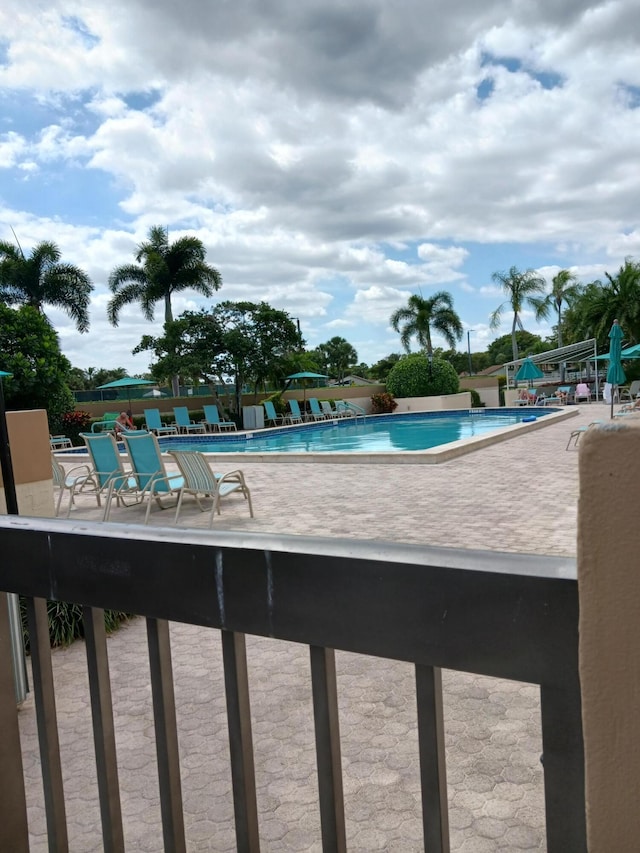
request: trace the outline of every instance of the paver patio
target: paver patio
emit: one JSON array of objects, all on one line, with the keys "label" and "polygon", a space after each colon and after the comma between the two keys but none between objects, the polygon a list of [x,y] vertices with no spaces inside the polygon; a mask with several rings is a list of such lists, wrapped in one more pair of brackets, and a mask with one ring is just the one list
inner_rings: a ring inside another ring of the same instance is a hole
[{"label": "paver patio", "polygon": [[[579,416],[439,465],[243,464],[257,516],[251,520],[242,498],[226,500],[213,529],[363,538],[446,546],[561,555],[575,555],[578,451],[564,451],[569,433],[578,425],[609,416],[604,404],[579,406]],[[533,686],[450,671],[443,673],[452,850],[467,853],[545,849],[538,689]],[[419,851],[422,847],[414,672],[408,664],[338,652],[337,663],[348,847],[350,851]],[[262,849],[266,851],[321,851],[308,651],[304,646],[249,636],[247,640]],[[171,628],[188,850],[193,851],[235,851],[221,650],[218,631],[173,623]],[[109,650],[127,851],[161,851],[162,843],[144,619],[136,619],[110,637]],[[71,849],[80,853],[102,849],[84,646],[78,643],[53,655]],[[30,694],[20,713],[33,852],[47,849],[33,698]],[[82,497],[71,519],[99,519],[94,500]],[[182,525],[201,526],[207,517],[185,500]],[[113,508],[112,521],[142,521],[141,510]],[[152,525],[172,524],[173,513],[153,509]]]}]

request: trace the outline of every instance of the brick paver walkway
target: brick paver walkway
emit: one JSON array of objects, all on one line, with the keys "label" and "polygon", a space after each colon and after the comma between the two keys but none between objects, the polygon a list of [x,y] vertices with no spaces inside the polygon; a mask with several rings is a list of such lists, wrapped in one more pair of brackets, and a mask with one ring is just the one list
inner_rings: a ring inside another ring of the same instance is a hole
[{"label": "brick paver walkway", "polygon": [[[243,500],[226,500],[216,529],[350,537],[471,548],[565,555],[575,554],[578,452],[564,449],[571,430],[595,418],[608,418],[606,406],[581,405],[579,416],[440,465],[242,464],[254,499],[255,519],[250,519]],[[444,672],[445,719],[452,850],[467,853],[545,849],[538,690],[533,686],[453,672]],[[337,653],[348,850],[415,852],[422,849],[413,667],[403,663]],[[321,851],[308,654],[305,646],[247,637],[262,851]],[[189,851],[235,851],[221,652],[218,632],[173,623],[172,641],[188,847]],[[139,618],[112,635],[109,645],[127,851],[162,851],[145,628]],[[83,643],[53,653],[71,846],[78,853],[102,850]],[[33,701],[30,695],[20,712],[33,851],[47,850]],[[93,502],[84,498],[72,518],[99,518]],[[112,520],[141,521],[139,509],[114,510]],[[184,510],[184,524],[202,525],[203,518],[194,506]],[[173,513],[152,510],[152,525],[172,523]]]}]

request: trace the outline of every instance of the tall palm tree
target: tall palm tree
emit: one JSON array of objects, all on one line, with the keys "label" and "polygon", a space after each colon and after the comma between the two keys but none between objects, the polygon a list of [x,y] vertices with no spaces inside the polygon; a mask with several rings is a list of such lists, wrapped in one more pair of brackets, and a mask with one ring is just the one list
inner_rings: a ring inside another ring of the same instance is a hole
[{"label": "tall palm tree", "polygon": [[[149,231],[147,241],[139,245],[136,255],[136,263],[115,267],[109,278],[109,286],[114,295],[107,307],[108,319],[114,326],[118,325],[120,311],[126,305],[136,302],[140,303],[143,315],[149,321],[153,321],[155,304],[159,301],[164,301],[165,326],[173,321],[171,298],[173,294],[190,288],[207,297],[220,288],[222,279],[218,270],[206,263],[206,251],[201,240],[192,236],[183,236],[170,244],[168,229],[154,225]],[[179,392],[179,377],[175,375],[172,379],[172,389],[175,397]]]},{"label": "tall palm tree", "polygon": [[184,236],[170,243],[167,229],[160,226],[152,226],[149,231],[147,241],[139,245],[136,255],[136,263],[123,265],[115,268],[109,276],[109,287],[114,295],[107,307],[108,319],[114,326],[118,325],[120,312],[124,306],[137,302],[141,305],[143,316],[151,322],[154,318],[154,306],[159,301],[164,301],[166,323],[173,321],[171,298],[173,294],[190,288],[207,297],[220,288],[222,281],[219,271],[205,262],[206,252],[201,240],[192,236]]},{"label": "tall palm tree", "polygon": [[537,313],[540,303],[537,297],[544,293],[546,284],[544,278],[538,275],[531,268],[522,273],[513,265],[507,273],[503,272],[494,272],[491,279],[499,284],[508,297],[492,314],[490,318],[490,326],[493,330],[499,327],[503,311],[508,306],[513,312],[513,319],[511,332],[513,359],[517,360],[519,356],[516,332],[518,328],[523,330],[521,314],[526,305],[531,305]]},{"label": "tall palm tree", "polygon": [[580,287],[577,277],[567,269],[562,269],[552,279],[551,292],[547,294],[545,298],[540,300],[534,299],[533,304],[538,306],[536,313],[537,318],[547,318],[551,307],[555,310],[557,317],[557,344],[559,349],[563,346],[562,329],[562,309],[564,303],[570,304],[580,294]]},{"label": "tall palm tree", "polygon": [[420,345],[430,358],[433,353],[431,334],[432,329],[440,333],[452,349],[462,337],[463,331],[461,320],[453,308],[453,301],[451,295],[445,291],[439,291],[429,298],[425,299],[421,295],[413,294],[409,297],[407,306],[400,308],[394,312],[390,319],[393,329],[400,334],[401,343],[406,352],[410,352],[410,339],[416,337]]},{"label": "tall palm tree", "polygon": [[634,344],[640,340],[640,262],[627,258],[615,275],[605,273],[606,281],[593,281],[585,286],[566,314],[566,318],[570,322],[572,330],[579,336],[597,338],[599,346],[603,348],[609,348],[608,334],[615,319],[617,319],[624,332],[626,344]]},{"label": "tall palm tree", "polygon": [[89,277],[84,271],[72,264],[60,262],[61,252],[55,243],[47,241],[39,242],[26,257],[19,243],[0,242],[0,300],[10,304],[30,305],[45,316],[44,305],[50,305],[62,309],[74,322],[79,332],[86,332],[89,328],[89,303],[93,286]]}]

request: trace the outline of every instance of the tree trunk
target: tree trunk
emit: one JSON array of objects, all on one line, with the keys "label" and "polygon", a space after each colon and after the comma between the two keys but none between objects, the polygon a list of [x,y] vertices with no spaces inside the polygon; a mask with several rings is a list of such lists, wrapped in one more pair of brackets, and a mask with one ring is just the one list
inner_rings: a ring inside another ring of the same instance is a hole
[{"label": "tree trunk", "polygon": [[[170,293],[166,293],[164,298],[165,304],[165,328],[169,323],[173,322],[173,317]],[[172,393],[174,398],[179,396],[180,390],[180,380],[178,375],[176,375],[171,378]]]}]

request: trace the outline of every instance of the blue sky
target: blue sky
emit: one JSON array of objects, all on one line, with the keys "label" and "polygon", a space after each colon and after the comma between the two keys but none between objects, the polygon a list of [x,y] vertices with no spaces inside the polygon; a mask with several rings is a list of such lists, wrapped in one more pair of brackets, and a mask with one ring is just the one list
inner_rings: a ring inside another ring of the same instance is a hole
[{"label": "blue sky", "polygon": [[[584,282],[615,271],[627,256],[640,257],[639,212],[640,71],[636,2],[476,0],[406,0],[398,5],[379,0],[238,1],[227,3],[54,0],[45,7],[31,0],[6,0],[0,12],[0,239],[12,239],[13,228],[25,250],[42,239],[57,241],[65,259],[86,269],[95,284],[90,333],[79,336],[64,313],[49,311],[65,353],[78,368],[122,366],[133,373],[147,370],[148,356],[130,354],[143,334],[161,331],[162,305],[150,325],[135,308],[124,312],[117,330],[106,322],[109,271],[130,260],[151,225],[167,225],[173,238],[188,232],[201,238],[224,280],[218,299],[264,300],[298,318],[309,347],[341,334],[355,346],[361,360],[371,363],[401,348],[388,318],[413,292],[449,291],[475,351],[510,329],[508,312],[499,331],[489,329],[489,315],[504,300],[490,276],[513,266],[536,269],[548,282],[560,268],[569,268]],[[175,298],[174,314],[212,304],[190,292]],[[524,313],[525,328],[547,336],[551,327]]]}]

